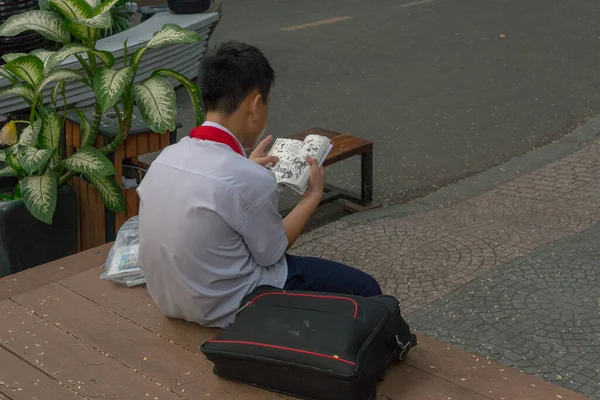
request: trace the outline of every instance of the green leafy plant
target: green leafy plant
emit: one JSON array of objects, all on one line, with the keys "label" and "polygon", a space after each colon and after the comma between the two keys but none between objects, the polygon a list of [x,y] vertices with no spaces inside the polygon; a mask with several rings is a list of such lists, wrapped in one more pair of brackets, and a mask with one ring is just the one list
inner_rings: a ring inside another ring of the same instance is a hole
[{"label": "green leafy plant", "polygon": [[[134,83],[142,59],[146,50],[170,45],[195,42],[201,39],[196,33],[169,23],[155,33],[147,45],[130,55],[124,42],[124,67],[116,70],[114,54],[95,48],[101,31],[110,25],[112,8],[120,0],[49,0],[49,8],[57,11],[37,10],[13,16],[0,26],[0,36],[14,36],[28,30],[34,30],[48,39],[61,44],[58,51],[37,50],[27,54],[9,54],[4,57],[6,64],[0,68],[0,75],[14,84],[0,91],[0,95],[9,94],[24,98],[31,108],[29,121],[11,121],[24,127],[16,144],[0,152],[0,177],[18,177],[18,184],[11,194],[1,194],[1,199],[21,199],[34,217],[50,225],[56,206],[58,189],[77,175],[95,186],[107,207],[116,212],[125,212],[125,200],[120,184],[114,180],[115,168],[107,156],[118,148],[129,135],[136,103],[146,124],[155,132],[163,134],[176,128],[176,96],[168,78],[181,82],[188,91],[196,108],[197,124],[203,120],[199,89],[183,75],[169,69],[159,69],[142,82]],[[65,84],[71,81],[80,81],[96,93],[93,117],[89,121],[80,109],[68,108],[65,96]],[[76,113],[80,120],[81,148],[66,159],[60,146],[65,120],[70,113]],[[108,110],[115,111],[120,130],[111,142],[100,148],[94,146],[103,114]],[[70,56],[76,57],[81,68],[77,70],[61,68],[60,64]],[[49,101],[44,99],[43,88],[53,86]]]},{"label": "green leafy plant", "polygon": [[132,4],[137,3],[137,1],[127,0],[119,0],[111,10],[111,25],[105,30],[101,31],[101,37],[108,37],[119,33],[131,28],[134,24],[134,18],[135,13],[134,9],[138,9],[130,6]]},{"label": "green leafy plant", "polygon": [[[118,0],[110,10],[110,25],[105,29],[100,29],[100,38],[105,38],[119,33],[131,28],[135,25],[134,18],[137,8],[137,0]],[[40,10],[53,11],[58,11],[57,7],[52,7],[49,0],[39,0],[38,2]],[[95,4],[95,1],[89,1],[88,4]],[[135,8],[131,5],[136,5]]]}]

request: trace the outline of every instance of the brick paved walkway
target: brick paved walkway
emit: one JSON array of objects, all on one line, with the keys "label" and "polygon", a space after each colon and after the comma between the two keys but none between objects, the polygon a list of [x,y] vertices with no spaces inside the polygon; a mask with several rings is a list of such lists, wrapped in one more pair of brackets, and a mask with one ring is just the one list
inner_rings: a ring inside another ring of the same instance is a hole
[{"label": "brick paved walkway", "polygon": [[360,223],[338,222],[306,235],[293,250],[294,254],[317,256],[336,260],[361,268],[377,277],[385,291],[398,297],[413,328],[429,335],[502,363],[542,377],[552,382],[600,399],[600,223],[600,174],[600,144],[594,143],[580,151],[474,198],[443,209],[414,214],[403,218],[386,217]]}]

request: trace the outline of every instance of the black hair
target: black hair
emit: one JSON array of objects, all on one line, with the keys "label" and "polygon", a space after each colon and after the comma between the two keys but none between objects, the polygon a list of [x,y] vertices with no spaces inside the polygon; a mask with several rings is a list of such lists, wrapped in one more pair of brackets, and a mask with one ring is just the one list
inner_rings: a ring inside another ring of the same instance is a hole
[{"label": "black hair", "polygon": [[271,88],[275,81],[275,73],[264,54],[254,46],[234,41],[221,44],[214,54],[203,58],[201,65],[199,84],[202,95],[202,100],[206,111],[219,111],[229,116],[238,109],[243,101],[253,90],[258,89],[266,105]]}]

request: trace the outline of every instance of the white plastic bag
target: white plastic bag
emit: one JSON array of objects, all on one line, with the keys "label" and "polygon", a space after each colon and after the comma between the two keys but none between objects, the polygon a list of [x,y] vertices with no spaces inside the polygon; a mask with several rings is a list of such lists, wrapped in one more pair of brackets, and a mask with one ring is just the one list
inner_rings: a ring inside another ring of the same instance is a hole
[{"label": "white plastic bag", "polygon": [[115,242],[109,253],[105,266],[106,270],[100,275],[101,279],[110,280],[129,287],[145,284],[145,279],[142,271],[139,265],[139,220],[137,216],[130,219],[120,228]]}]

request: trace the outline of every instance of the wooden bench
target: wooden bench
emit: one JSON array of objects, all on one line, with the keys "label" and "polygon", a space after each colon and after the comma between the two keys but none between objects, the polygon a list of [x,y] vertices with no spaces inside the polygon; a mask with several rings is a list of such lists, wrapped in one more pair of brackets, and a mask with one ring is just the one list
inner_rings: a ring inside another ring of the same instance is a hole
[{"label": "wooden bench", "polygon": [[326,167],[356,156],[360,156],[361,162],[360,192],[359,194],[328,184],[325,185],[325,193],[321,205],[329,203],[339,199],[345,199],[352,204],[347,208],[351,211],[358,211],[369,207],[373,205],[373,151],[374,143],[370,141],[343,133],[339,133],[319,128],[311,128],[291,136],[292,139],[303,140],[308,135],[313,134],[325,136],[331,140],[333,147],[323,164]]},{"label": "wooden bench", "polygon": [[[212,364],[203,357],[198,345],[218,334],[218,330],[164,317],[157,308],[145,288],[125,288],[98,278],[110,247],[109,244],[52,263],[0,279],[0,399],[147,399],[173,400],[206,398],[220,400],[241,399],[248,400],[291,399],[284,396],[217,378],[212,372]],[[419,345],[412,350],[406,362],[393,365],[378,387],[379,400],[522,400],[583,400],[582,396],[472,354],[458,350],[438,341],[419,335]]]}]

